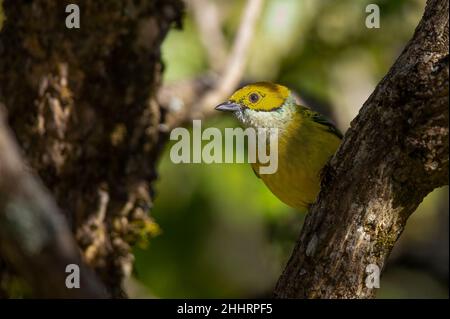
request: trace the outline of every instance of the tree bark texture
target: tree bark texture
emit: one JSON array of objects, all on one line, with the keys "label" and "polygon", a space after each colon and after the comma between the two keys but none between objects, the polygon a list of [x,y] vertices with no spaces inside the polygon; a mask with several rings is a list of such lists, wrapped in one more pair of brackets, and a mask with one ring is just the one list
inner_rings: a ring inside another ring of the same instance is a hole
[{"label": "tree bark texture", "polygon": [[[69,228],[52,197],[22,161],[19,149],[6,125],[2,108],[0,108],[0,253],[20,274],[37,296],[45,297],[84,298],[104,298],[108,296],[106,290],[92,271],[82,261],[80,252]],[[67,279],[69,275],[66,270],[72,273],[76,270],[80,280]],[[77,288],[68,289],[66,283],[75,284]],[[75,270],[69,267],[79,267]]]},{"label": "tree bark texture", "polygon": [[[121,285],[123,277],[131,273],[133,258],[129,247],[148,235],[155,224],[147,214],[152,204],[152,182],[156,177],[155,164],[165,137],[161,131],[164,115],[155,98],[161,79],[162,66],[159,47],[172,24],[180,24],[183,6],[180,0],[143,0],[133,1],[111,0],[106,1],[88,0],[73,1],[45,0],[26,1],[4,0],[3,5],[6,20],[0,33],[0,102],[6,107],[9,123],[16,136],[29,164],[50,190],[74,233],[86,261],[97,273],[113,297],[123,296]],[[66,4],[78,3],[81,13],[81,29],[69,29],[65,27]],[[6,261],[7,267],[15,263]]]},{"label": "tree bark texture", "polygon": [[366,267],[371,263],[383,269],[390,252],[405,226],[408,218],[425,196],[435,188],[448,184],[448,157],[449,49],[448,36],[449,18],[448,14],[449,0],[429,0],[422,19],[415,31],[414,35],[395,63],[363,106],[347,132],[339,149],[323,172],[322,188],[317,201],[311,208],[291,257],[276,286],[275,297],[282,298],[373,298],[377,289],[367,287],[365,283],[367,278]]}]

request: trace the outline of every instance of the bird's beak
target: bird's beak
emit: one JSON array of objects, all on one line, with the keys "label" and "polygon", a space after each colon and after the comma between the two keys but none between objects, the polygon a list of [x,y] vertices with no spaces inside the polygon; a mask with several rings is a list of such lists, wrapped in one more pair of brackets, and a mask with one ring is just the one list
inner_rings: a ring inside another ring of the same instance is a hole
[{"label": "bird's beak", "polygon": [[216,106],[215,109],[221,111],[225,111],[232,112],[240,110],[241,108],[240,104],[234,102],[228,101],[225,102]]}]

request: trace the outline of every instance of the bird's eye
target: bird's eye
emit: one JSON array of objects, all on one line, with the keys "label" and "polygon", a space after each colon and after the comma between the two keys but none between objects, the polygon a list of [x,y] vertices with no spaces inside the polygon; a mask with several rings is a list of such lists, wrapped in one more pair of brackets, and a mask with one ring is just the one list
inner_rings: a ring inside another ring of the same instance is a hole
[{"label": "bird's eye", "polygon": [[255,103],[258,102],[259,98],[260,98],[258,94],[256,93],[251,93],[249,96],[249,100],[251,103]]}]

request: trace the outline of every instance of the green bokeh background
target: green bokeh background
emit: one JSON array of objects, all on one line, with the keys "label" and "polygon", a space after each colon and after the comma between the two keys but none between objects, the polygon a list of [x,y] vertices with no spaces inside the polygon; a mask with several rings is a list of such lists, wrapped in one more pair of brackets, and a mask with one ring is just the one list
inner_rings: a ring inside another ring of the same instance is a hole
[{"label": "green bokeh background", "polygon": [[[173,164],[169,158],[170,143],[159,163],[160,178],[155,187],[157,194],[151,214],[162,229],[162,234],[150,240],[147,248],[135,248],[136,262],[134,276],[127,284],[131,297],[175,298],[268,297],[291,252],[305,216],[280,202],[256,177],[248,164]],[[344,132],[361,106],[387,71],[412,35],[421,17],[425,4],[425,0],[387,0],[383,1],[347,0],[266,0],[250,50],[250,57],[243,81],[248,82],[263,80],[283,83],[297,92],[308,105],[333,119]],[[392,255],[382,278],[378,298],[448,298],[448,188],[442,188],[430,194],[411,218]],[[172,30],[163,44],[163,57],[165,64],[164,83],[172,83],[197,76],[208,70],[208,62],[189,6],[182,30]],[[224,32],[229,45],[233,42],[245,1],[209,0],[216,2],[222,15]],[[370,2],[380,6],[381,29],[365,28],[366,6]],[[219,115],[205,121],[202,125],[221,128],[238,126],[237,122],[228,115]]]}]

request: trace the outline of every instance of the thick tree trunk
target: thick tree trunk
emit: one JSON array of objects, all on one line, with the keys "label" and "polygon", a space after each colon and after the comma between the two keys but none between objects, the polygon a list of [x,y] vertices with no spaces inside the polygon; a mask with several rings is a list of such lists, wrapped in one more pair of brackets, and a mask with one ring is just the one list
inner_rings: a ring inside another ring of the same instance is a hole
[{"label": "thick tree trunk", "polygon": [[[131,245],[148,235],[153,223],[147,213],[152,204],[151,182],[156,178],[155,165],[163,139],[160,127],[164,115],[154,97],[159,86],[162,67],[160,56],[160,44],[173,22],[179,23],[183,7],[180,0],[101,1],[93,0],[75,1],[43,0],[27,1],[5,0],[3,4],[6,20],[0,34],[0,102],[6,106],[9,123],[15,134],[30,166],[35,170],[52,193],[70,225],[89,265],[94,268],[112,296],[122,296],[121,282],[124,276],[130,273],[132,265]],[[67,29],[65,7],[71,3],[79,4],[81,12],[81,29]]]},{"label": "thick tree trunk", "polygon": [[366,266],[373,264],[382,269],[394,245],[404,228],[408,218],[425,196],[435,188],[448,184],[448,152],[449,54],[448,31],[449,23],[449,0],[429,0],[423,17],[412,39],[394,65],[363,106],[358,116],[353,120],[340,148],[324,170],[322,190],[317,201],[310,210],[293,253],[275,289],[275,296],[283,298],[363,298],[374,297],[376,288],[366,287]]}]

